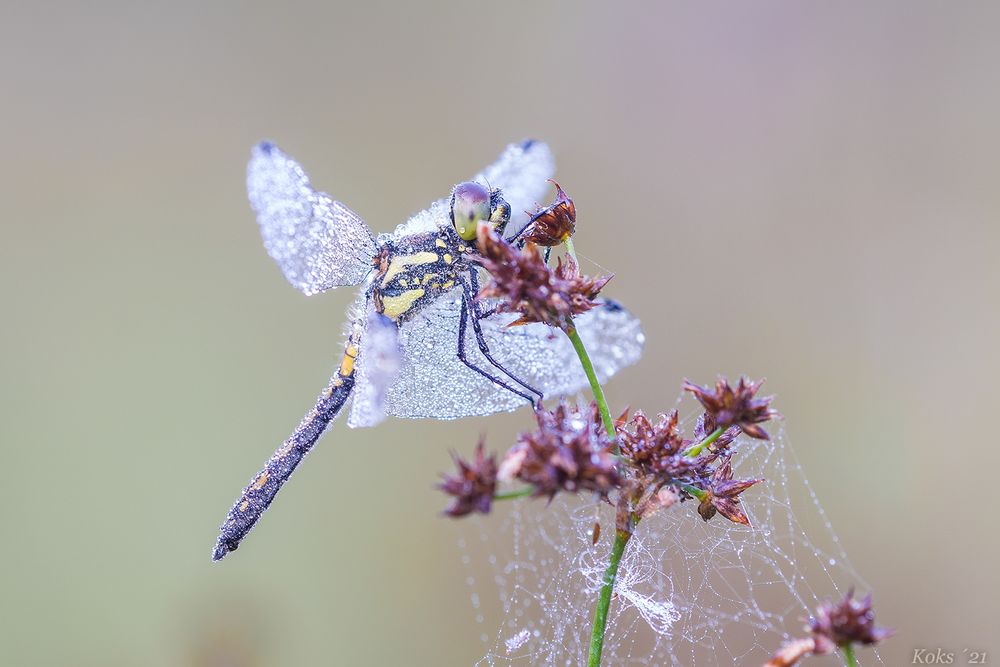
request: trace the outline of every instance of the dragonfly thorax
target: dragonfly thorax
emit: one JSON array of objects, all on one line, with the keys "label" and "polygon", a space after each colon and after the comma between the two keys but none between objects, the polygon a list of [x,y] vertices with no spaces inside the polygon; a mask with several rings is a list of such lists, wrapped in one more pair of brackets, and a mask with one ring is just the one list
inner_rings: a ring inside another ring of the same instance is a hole
[{"label": "dragonfly thorax", "polygon": [[439,233],[414,235],[400,240],[390,240],[382,248],[377,258],[376,272],[372,284],[372,297],[376,310],[397,322],[404,320],[429,301],[461,285],[462,275],[474,270],[466,255],[472,251],[472,246],[457,236],[453,230],[443,229]]}]

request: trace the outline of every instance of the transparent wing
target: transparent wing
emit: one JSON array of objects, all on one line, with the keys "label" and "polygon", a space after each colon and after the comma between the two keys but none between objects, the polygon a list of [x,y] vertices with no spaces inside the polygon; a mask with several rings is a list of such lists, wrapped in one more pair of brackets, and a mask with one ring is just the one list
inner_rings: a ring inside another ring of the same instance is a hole
[{"label": "transparent wing", "polygon": [[472,180],[500,189],[505,199],[511,206],[511,218],[506,231],[508,236],[519,231],[527,222],[530,214],[534,212],[537,205],[542,204],[549,186],[547,179],[552,178],[555,172],[554,156],[548,146],[543,142],[532,140],[527,140],[519,143],[508,145],[497,161],[475,176]]},{"label": "transparent wing", "polygon": [[[388,414],[404,417],[456,418],[512,410],[528,404],[525,400],[469,369],[457,358],[457,341],[461,311],[461,293],[457,290],[430,304],[400,326],[399,339],[403,352],[399,374],[385,394],[385,409]],[[482,319],[483,334],[492,355],[510,372],[550,397],[578,392],[588,384],[572,346],[563,334],[540,324],[505,328],[517,316],[503,315]],[[605,380],[620,369],[637,361],[641,355],[644,340],[639,321],[617,303],[605,299],[600,306],[576,318],[577,327],[594,363],[599,379]],[[503,377],[480,353],[471,324],[467,328],[466,350],[472,363],[499,377]]]},{"label": "transparent wing", "polygon": [[362,321],[362,329],[360,349],[355,365],[356,369],[356,378],[355,389],[351,411],[348,418],[348,425],[353,428],[374,426],[382,421],[386,415],[386,391],[398,375],[402,357],[402,350],[399,344],[397,325],[390,319],[371,310]]},{"label": "transparent wing", "polygon": [[355,285],[361,282],[370,271],[376,246],[373,236],[365,223],[342,203],[314,190],[301,166],[271,143],[263,142],[253,148],[247,172],[247,186],[250,203],[257,216],[266,250],[278,264],[289,282],[308,296],[336,286]]},{"label": "transparent wing", "polygon": [[[509,236],[523,228],[536,205],[543,202],[549,185],[546,181],[555,174],[555,162],[551,151],[545,143],[532,140],[528,140],[515,144],[510,144],[495,162],[470,179],[501,190],[505,199],[511,206],[511,218],[505,233]],[[412,234],[436,231],[439,226],[451,224],[449,214],[449,197],[435,202],[428,208],[414,215],[406,222],[398,226],[392,236],[397,239]]]}]

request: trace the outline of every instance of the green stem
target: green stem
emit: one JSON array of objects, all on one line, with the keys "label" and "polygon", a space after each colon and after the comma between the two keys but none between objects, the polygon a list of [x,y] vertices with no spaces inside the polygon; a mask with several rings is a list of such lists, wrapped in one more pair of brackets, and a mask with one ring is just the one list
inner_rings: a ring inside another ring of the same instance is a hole
[{"label": "green stem", "polygon": [[685,484],[680,484],[681,489],[700,501],[704,500],[708,492],[693,486]]},{"label": "green stem", "polygon": [[576,254],[573,242],[571,237],[567,237],[564,242],[567,252],[577,266],[579,266],[579,262]]},{"label": "green stem", "polygon": [[842,654],[846,667],[858,667],[858,663],[855,656],[853,646],[852,644],[846,644],[841,647]]},{"label": "green stem", "polygon": [[[603,422],[609,437],[614,441],[616,440],[616,430],[604,394],[597,377],[592,363],[585,347],[574,325],[571,321],[565,332],[571,341],[587,376]],[[616,444],[612,453],[617,453],[618,449]]]},{"label": "green stem", "polygon": [[525,487],[525,488],[493,493],[493,500],[504,500],[520,498],[529,496],[534,493],[534,489],[531,487]]},{"label": "green stem", "polygon": [[619,529],[616,533],[607,569],[604,574],[603,583],[596,606],[589,650],[588,667],[600,667],[609,608],[619,565],[626,546],[632,534]]},{"label": "green stem", "polygon": [[684,455],[688,457],[693,457],[697,456],[708,446],[714,442],[723,434],[724,430],[722,427],[717,427],[712,433],[707,436],[704,440],[697,444],[692,446],[684,452]]},{"label": "green stem", "polygon": [[[591,639],[589,648],[588,667],[600,667],[609,608],[620,562],[627,544],[631,536],[630,532],[617,530],[607,568],[605,572],[595,611]],[[615,443],[612,451],[616,456],[619,452],[614,421],[611,416],[605,396],[586,348],[575,327],[570,319],[569,325],[565,330],[578,356],[589,381],[604,426],[610,439]],[[573,260],[577,261],[571,239],[566,239],[566,247]]]}]

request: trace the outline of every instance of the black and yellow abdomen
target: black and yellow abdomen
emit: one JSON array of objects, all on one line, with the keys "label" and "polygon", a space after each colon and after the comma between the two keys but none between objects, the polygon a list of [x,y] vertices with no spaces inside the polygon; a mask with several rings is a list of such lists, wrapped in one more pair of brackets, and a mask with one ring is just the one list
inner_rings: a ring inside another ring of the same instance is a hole
[{"label": "black and yellow abdomen", "polygon": [[331,422],[337,417],[353,390],[355,381],[355,361],[359,352],[357,336],[352,336],[348,341],[338,370],[318,398],[314,407],[305,415],[297,428],[272,455],[265,466],[244,489],[240,497],[230,510],[223,525],[212,555],[213,560],[219,560],[236,548],[270,505],[282,485],[287,481],[303,458],[313,447]]}]

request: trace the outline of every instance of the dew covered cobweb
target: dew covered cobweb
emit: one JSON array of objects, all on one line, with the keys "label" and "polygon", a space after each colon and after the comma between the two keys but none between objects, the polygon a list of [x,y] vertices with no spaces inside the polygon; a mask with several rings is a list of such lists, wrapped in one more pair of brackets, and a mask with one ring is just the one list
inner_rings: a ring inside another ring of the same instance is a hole
[{"label": "dew covered cobweb", "polygon": [[[602,665],[761,665],[789,638],[803,636],[804,621],[820,602],[843,596],[852,585],[864,594],[869,588],[853,568],[780,427],[776,426],[770,443],[741,437],[734,446],[733,469],[738,478],[765,478],[740,497],[753,528],[732,524],[719,515],[706,524],[698,515],[691,500],[652,514],[639,525],[623,557],[610,611]],[[564,495],[548,506],[543,499],[497,502],[492,515],[464,522],[464,533],[459,542],[471,603],[485,651],[477,666],[537,665],[578,665],[586,662],[594,606],[614,534],[613,508],[584,496]],[[876,652],[867,649],[857,656],[865,664],[882,664]],[[603,529],[597,546],[590,544],[596,516]]]}]

